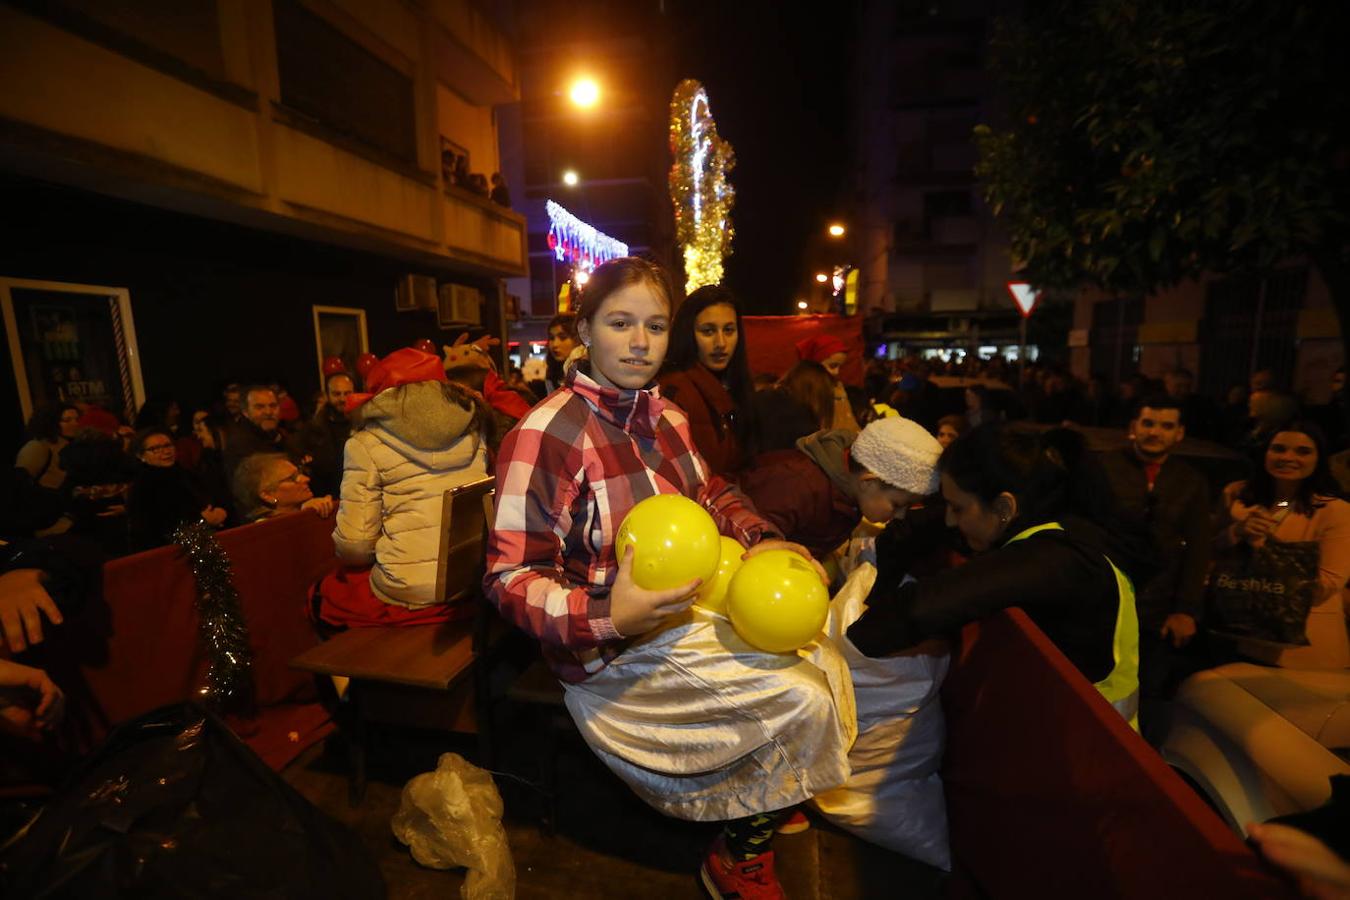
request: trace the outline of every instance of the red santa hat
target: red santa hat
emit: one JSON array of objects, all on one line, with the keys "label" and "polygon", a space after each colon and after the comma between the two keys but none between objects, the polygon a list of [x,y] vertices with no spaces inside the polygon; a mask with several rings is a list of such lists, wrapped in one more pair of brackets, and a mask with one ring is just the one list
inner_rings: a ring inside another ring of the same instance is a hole
[{"label": "red santa hat", "polygon": [[840,338],[826,334],[817,334],[799,341],[794,345],[799,358],[803,360],[808,360],[818,363],[823,363],[825,359],[836,353],[847,353],[847,345]]}]

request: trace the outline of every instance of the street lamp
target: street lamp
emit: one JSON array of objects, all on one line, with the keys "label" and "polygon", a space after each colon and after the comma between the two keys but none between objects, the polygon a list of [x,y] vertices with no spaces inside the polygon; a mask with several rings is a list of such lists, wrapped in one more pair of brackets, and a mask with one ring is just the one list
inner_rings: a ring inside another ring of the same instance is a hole
[{"label": "street lamp", "polygon": [[564,184],[570,187],[575,187],[579,182],[579,177],[576,171],[568,169],[562,174],[562,180]]},{"label": "street lamp", "polygon": [[844,225],[839,223],[834,223],[828,226],[828,232],[831,237],[837,238],[841,237],[845,234],[846,230]]},{"label": "street lamp", "polygon": [[804,300],[799,300],[797,303],[797,307],[802,310],[808,309],[808,303]]},{"label": "street lamp", "polygon": [[827,282],[829,277],[828,275],[822,272],[815,275],[815,279],[817,283],[823,284]]},{"label": "street lamp", "polygon": [[589,77],[582,77],[573,82],[569,90],[569,97],[572,103],[579,108],[590,109],[598,103],[600,92],[598,84],[595,80]]}]

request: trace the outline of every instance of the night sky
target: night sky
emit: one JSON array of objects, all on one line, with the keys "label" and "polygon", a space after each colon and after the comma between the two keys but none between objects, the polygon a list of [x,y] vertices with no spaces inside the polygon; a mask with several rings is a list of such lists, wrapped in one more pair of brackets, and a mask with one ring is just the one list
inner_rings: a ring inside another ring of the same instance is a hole
[{"label": "night sky", "polygon": [[854,2],[824,6],[754,2],[723,3],[712,0],[674,0],[668,6],[670,20],[678,30],[676,44],[677,77],[694,77],[704,82],[720,135],[733,144],[737,162],[730,179],[738,195],[732,215],[736,233],[724,280],[741,299],[748,313],[783,314],[795,312],[795,299],[806,291],[812,268],[803,255],[809,239],[823,232],[829,220],[839,214],[848,184],[850,125],[848,48],[854,41]]}]

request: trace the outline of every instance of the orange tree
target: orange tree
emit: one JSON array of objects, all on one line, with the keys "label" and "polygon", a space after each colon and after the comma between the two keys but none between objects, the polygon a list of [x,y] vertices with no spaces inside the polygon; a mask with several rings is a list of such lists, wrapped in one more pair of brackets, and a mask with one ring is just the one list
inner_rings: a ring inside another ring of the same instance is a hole
[{"label": "orange tree", "polygon": [[993,67],[999,79],[1006,122],[976,128],[979,157],[976,172],[990,207],[1009,233],[1012,251],[1029,281],[1049,288],[1094,284],[1114,293],[1139,296],[1206,272],[1264,273],[1287,257],[1305,257],[1318,268],[1332,292],[1346,339],[1350,339],[1350,208],[1346,190],[1350,164],[1349,4],[1336,0],[1210,0],[1204,3],[1170,3],[1159,0],[1058,0],[1035,4],[1016,22],[1001,22],[993,44]]}]

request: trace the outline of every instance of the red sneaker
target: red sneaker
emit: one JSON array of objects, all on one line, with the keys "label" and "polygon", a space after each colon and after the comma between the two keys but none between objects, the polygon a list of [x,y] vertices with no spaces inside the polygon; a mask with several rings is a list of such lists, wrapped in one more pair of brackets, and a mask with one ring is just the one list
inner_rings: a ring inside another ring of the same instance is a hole
[{"label": "red sneaker", "polygon": [[700,871],[701,882],[713,900],[786,900],[786,896],[774,873],[774,855],[772,851],[765,852],[749,860],[729,863],[723,857],[723,841],[720,835],[707,852]]},{"label": "red sneaker", "polygon": [[811,828],[811,822],[800,809],[793,809],[789,816],[784,819],[776,829],[777,834],[791,835],[805,832]]}]

